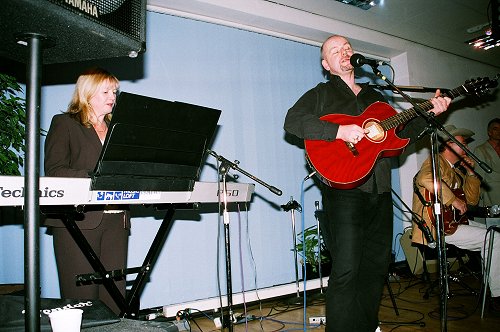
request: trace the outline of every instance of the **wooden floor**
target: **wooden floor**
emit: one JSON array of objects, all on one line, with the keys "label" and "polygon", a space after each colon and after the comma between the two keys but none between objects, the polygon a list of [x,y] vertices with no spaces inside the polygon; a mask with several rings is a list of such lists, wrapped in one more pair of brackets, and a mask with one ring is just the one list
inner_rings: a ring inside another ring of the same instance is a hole
[{"label": "wooden floor", "polygon": [[[451,295],[445,302],[447,307],[447,317],[440,313],[441,304],[438,288],[434,290],[429,287],[430,283],[413,276],[400,276],[396,275],[390,278],[390,288],[394,294],[395,308],[392,303],[388,288],[386,287],[380,309],[380,327],[383,332],[392,331],[402,332],[407,331],[452,331],[456,332],[487,331],[500,331],[500,313],[491,312],[487,306],[481,319],[481,305],[482,297],[472,294],[458,283],[453,281],[449,283]],[[254,320],[232,324],[233,331],[277,331],[304,330],[304,310],[303,302],[297,305],[293,303],[298,298],[294,296],[290,298],[281,298],[250,305],[246,310],[246,315],[254,318]],[[321,317],[325,315],[323,295],[318,291],[306,295],[308,302],[306,309],[307,323],[310,317]],[[215,325],[212,318],[205,314],[197,314],[187,320],[192,331],[201,331],[205,332],[219,330]],[[481,283],[472,276],[461,276],[461,281],[469,285],[479,294]],[[326,326],[316,325],[307,325],[307,330],[323,331]],[[234,306],[234,314],[243,314],[245,310],[242,306]],[[435,279],[436,275],[431,275],[431,280]]]}]

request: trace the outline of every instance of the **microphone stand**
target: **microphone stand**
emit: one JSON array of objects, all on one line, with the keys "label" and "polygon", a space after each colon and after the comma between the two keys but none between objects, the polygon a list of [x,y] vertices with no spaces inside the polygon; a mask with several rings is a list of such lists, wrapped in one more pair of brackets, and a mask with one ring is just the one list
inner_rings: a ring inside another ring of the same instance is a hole
[{"label": "microphone stand", "polygon": [[[295,210],[302,212],[302,208],[300,204],[291,197],[289,202],[285,205],[281,205],[281,208],[286,212],[290,211],[292,226],[293,247],[294,257],[295,276],[296,290],[296,298],[290,300],[290,304],[298,304],[302,302],[303,298],[300,297],[299,277],[298,260],[298,255],[297,244],[296,237],[297,239],[295,216]],[[303,247],[305,244],[303,242]]]},{"label": "microphone stand", "polygon": [[318,241],[318,273],[320,281],[320,294],[323,295],[323,288],[324,290],[323,283],[322,267],[321,246],[321,239],[320,226],[319,213],[320,209],[319,205],[319,201],[315,201],[315,215],[317,230],[317,234],[316,234]]},{"label": "microphone stand", "polygon": [[[220,181],[222,184],[222,193],[219,189],[218,198],[219,196],[219,206],[223,206],[222,214],[223,216],[225,245],[226,270],[227,304],[228,315],[227,317],[228,323],[224,322],[224,311],[221,312],[221,323],[222,329],[227,326],[229,328],[229,332],[233,332],[234,328],[233,323],[233,311],[232,307],[233,303],[232,294],[232,281],[231,264],[230,241],[230,223],[227,196],[228,197],[226,182],[227,174],[231,168],[237,170],[267,188],[276,195],[281,195],[282,191],[275,187],[268,184],[242,169],[238,166],[239,161],[232,162],[211,150],[207,150],[208,153],[216,158],[220,163],[219,169]],[[221,197],[221,192],[222,194],[222,200]]]},{"label": "microphone stand", "polygon": [[446,265],[447,260],[446,258],[444,234],[444,225],[442,213],[442,193],[441,191],[438,154],[438,147],[437,130],[439,130],[447,136],[451,141],[455,143],[482,168],[487,172],[491,174],[491,168],[479,159],[443,127],[435,118],[433,113],[428,113],[409,96],[404,93],[400,88],[395,85],[380,72],[375,64],[372,67],[374,74],[380,78],[396,91],[406,100],[413,105],[416,112],[427,121],[428,125],[425,129],[419,136],[419,138],[428,133],[430,134],[431,146],[431,157],[434,194],[433,207],[433,212],[436,222],[437,240],[436,238],[438,252],[437,252],[439,267],[440,304],[440,313],[441,331],[447,331],[447,301],[449,288],[448,287],[448,281]]},{"label": "microphone stand", "polygon": [[[451,90],[444,88],[425,87],[421,86],[396,86],[400,91],[415,92],[434,92],[438,89],[442,91],[443,92],[447,92]],[[383,86],[375,84],[373,85],[368,85],[371,87],[380,90],[391,90],[394,92],[399,93],[399,91],[394,88],[390,85]]]}]

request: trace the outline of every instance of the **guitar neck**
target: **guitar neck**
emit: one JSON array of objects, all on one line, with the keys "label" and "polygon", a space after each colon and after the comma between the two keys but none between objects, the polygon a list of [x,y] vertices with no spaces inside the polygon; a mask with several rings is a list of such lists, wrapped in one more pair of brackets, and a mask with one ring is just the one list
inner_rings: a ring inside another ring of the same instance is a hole
[{"label": "guitar neck", "polygon": [[[380,123],[386,131],[390,129],[395,128],[400,125],[405,123],[419,115],[419,112],[413,107],[409,109],[401,112],[384,120]],[[452,100],[458,97],[467,93],[467,91],[464,86],[460,86],[456,88],[442,93],[442,96],[451,98]],[[431,101],[427,99],[427,101],[418,104],[419,108],[426,112],[430,110],[434,107]]]}]

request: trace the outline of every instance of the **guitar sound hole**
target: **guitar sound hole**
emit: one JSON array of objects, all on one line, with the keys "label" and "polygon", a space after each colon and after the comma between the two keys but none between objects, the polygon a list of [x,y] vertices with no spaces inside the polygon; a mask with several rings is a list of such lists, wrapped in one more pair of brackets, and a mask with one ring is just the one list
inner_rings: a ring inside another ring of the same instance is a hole
[{"label": "guitar sound hole", "polygon": [[382,127],[378,122],[374,121],[369,121],[365,123],[364,129],[368,129],[369,132],[366,135],[369,139],[375,142],[379,142],[383,140],[385,137],[385,132]]}]

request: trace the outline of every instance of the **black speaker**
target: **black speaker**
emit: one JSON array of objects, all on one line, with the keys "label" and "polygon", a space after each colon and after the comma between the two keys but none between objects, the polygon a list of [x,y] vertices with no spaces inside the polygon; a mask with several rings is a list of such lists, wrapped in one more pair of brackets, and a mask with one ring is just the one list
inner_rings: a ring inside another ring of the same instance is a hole
[{"label": "black speaker", "polygon": [[500,39],[500,1],[498,0],[493,0],[491,1],[492,11],[492,21],[491,19],[492,24],[491,28],[492,32],[492,34],[495,38]]},{"label": "black speaker", "polygon": [[26,62],[29,57],[26,42],[33,35],[38,35],[42,42],[42,60],[44,64],[72,62],[106,58],[123,57],[134,57],[145,51],[146,7],[146,0],[3,0],[0,15],[0,57],[22,62]]}]

